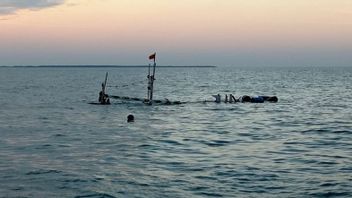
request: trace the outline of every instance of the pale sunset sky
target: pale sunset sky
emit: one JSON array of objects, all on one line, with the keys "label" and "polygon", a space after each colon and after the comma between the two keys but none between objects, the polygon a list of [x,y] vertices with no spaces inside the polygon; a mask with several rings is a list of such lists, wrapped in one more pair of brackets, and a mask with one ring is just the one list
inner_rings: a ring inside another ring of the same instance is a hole
[{"label": "pale sunset sky", "polygon": [[158,65],[196,65],[241,66],[352,66],[352,0],[0,0],[0,65],[36,65],[89,64],[138,65],[146,64],[148,55],[156,51]]}]

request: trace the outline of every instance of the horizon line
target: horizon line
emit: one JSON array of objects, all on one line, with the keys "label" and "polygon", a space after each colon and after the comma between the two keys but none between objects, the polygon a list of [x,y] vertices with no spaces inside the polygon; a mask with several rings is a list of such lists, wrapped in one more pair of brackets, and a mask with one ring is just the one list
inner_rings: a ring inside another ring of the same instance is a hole
[{"label": "horizon line", "polygon": [[[99,68],[97,67],[106,68],[113,68],[137,67],[149,67],[149,65],[97,65],[96,64],[92,65],[84,65],[80,64],[78,65],[15,65],[9,66],[11,65],[6,65],[0,66],[1,67],[16,67],[16,68],[20,67],[29,68],[27,67],[40,68],[51,68],[49,67],[55,68],[59,67],[66,68]],[[181,67],[194,67],[205,68],[216,67],[218,66],[210,65],[188,65],[190,66],[184,65],[157,65],[157,67],[176,67],[174,68]],[[154,66],[152,65],[150,65],[150,66]]]}]

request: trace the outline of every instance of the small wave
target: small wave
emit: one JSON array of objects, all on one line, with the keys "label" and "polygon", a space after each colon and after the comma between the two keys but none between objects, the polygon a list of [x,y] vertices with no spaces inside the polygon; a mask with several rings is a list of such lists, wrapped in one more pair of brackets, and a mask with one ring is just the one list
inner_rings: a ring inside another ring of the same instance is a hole
[{"label": "small wave", "polygon": [[198,191],[207,190],[208,188],[209,187],[201,186],[195,186],[197,187],[192,187],[188,190],[193,191]]},{"label": "small wave", "polygon": [[349,197],[351,194],[351,192],[317,192],[315,193],[310,193],[309,195],[316,197]]},{"label": "small wave", "polygon": [[177,142],[179,141],[169,140],[163,140],[160,142],[174,145],[179,145],[179,146],[184,144]]},{"label": "small wave", "polygon": [[62,181],[65,183],[85,183],[89,182],[89,180],[79,179],[66,179]]},{"label": "small wave", "polygon": [[338,130],[336,131],[332,131],[332,133],[339,134],[352,134],[352,131],[344,130]]},{"label": "small wave", "polygon": [[202,86],[198,86],[198,88],[207,88],[211,86],[208,85],[200,85]]},{"label": "small wave", "polygon": [[324,133],[333,132],[331,130],[327,129],[309,129],[307,130],[302,131],[300,132],[304,134],[307,133]]},{"label": "small wave", "polygon": [[48,174],[57,174],[62,172],[63,171],[53,170],[33,170],[35,171],[31,171],[25,174],[28,175],[33,175]]},{"label": "small wave", "polygon": [[54,146],[50,144],[43,144],[45,145],[41,145],[35,148],[36,149],[45,149],[49,147],[50,147]]},{"label": "small wave", "polygon": [[93,194],[83,195],[75,196],[75,198],[115,198],[117,197],[104,193],[95,193]]},{"label": "small wave", "polygon": [[191,168],[186,168],[184,169],[190,172],[200,172],[205,171],[205,169],[200,167],[201,168],[189,167]]},{"label": "small wave", "polygon": [[18,187],[11,188],[11,190],[16,191],[20,191],[24,190],[24,187],[20,187],[22,186]]},{"label": "small wave", "polygon": [[65,148],[71,147],[71,145],[63,144],[59,144],[58,147]]},{"label": "small wave", "polygon": [[195,178],[203,180],[210,180],[215,181],[218,179],[216,177],[208,176],[195,176]]},{"label": "small wave", "polygon": [[351,134],[352,132],[352,131],[346,130],[341,130],[325,129],[313,129],[315,130],[309,129],[310,130],[305,130],[300,132],[304,134],[309,133],[319,133],[317,134],[323,133],[327,133],[342,134]]},{"label": "small wave", "polygon": [[349,171],[347,172],[352,171],[352,167],[343,167],[345,168],[341,168],[340,171]]},{"label": "small wave", "polygon": [[246,133],[240,132],[239,131],[238,136],[249,137],[253,136],[254,135],[250,133]]},{"label": "small wave", "polygon": [[271,191],[274,190],[283,190],[287,188],[283,186],[269,186],[264,188],[266,188],[266,189]]},{"label": "small wave", "polygon": [[302,142],[290,141],[289,142],[285,142],[282,144],[287,145],[291,145],[302,144]]},{"label": "small wave", "polygon": [[213,108],[205,109],[208,111],[235,111],[239,109],[237,108],[229,108],[223,107],[225,108]]},{"label": "small wave", "polygon": [[217,140],[209,141],[202,140],[198,141],[198,142],[206,145],[212,147],[216,147],[225,146],[230,143],[231,143],[231,141],[221,140]]},{"label": "small wave", "polygon": [[323,187],[331,187],[339,185],[339,183],[335,183],[327,182],[329,183],[324,183],[319,186]]},{"label": "small wave", "polygon": [[320,161],[322,162],[318,162],[317,164],[324,165],[334,165],[339,164],[337,162],[327,161]]},{"label": "small wave", "polygon": [[153,145],[147,144],[142,144],[137,147],[142,148],[153,147]]},{"label": "small wave", "polygon": [[195,193],[202,196],[213,197],[223,197],[223,195],[215,192],[198,192],[200,193]]}]

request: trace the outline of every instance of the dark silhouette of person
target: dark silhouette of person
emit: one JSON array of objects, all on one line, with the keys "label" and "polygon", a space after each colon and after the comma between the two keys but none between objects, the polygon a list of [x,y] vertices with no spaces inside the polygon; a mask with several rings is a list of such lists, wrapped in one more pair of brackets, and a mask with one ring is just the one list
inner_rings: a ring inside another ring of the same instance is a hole
[{"label": "dark silhouette of person", "polygon": [[134,122],[134,116],[131,114],[127,116],[127,122]]},{"label": "dark silhouette of person", "polygon": [[235,102],[236,104],[237,101],[235,97],[231,94],[230,94],[229,98],[230,96],[229,102],[231,103]]}]

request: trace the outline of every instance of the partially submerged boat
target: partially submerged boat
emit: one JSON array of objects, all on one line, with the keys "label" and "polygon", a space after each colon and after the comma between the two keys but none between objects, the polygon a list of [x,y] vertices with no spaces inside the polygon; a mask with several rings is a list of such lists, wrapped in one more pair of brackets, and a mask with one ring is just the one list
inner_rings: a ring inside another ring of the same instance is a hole
[{"label": "partially submerged boat", "polygon": [[[153,67],[149,63],[148,69],[148,73],[147,77],[148,81],[147,90],[147,98],[140,98],[124,96],[118,96],[110,95],[106,94],[106,88],[108,77],[108,73],[106,73],[105,80],[102,84],[102,89],[99,94],[99,102],[93,102],[88,104],[99,105],[110,105],[110,98],[111,98],[123,101],[134,102],[132,101],[142,102],[143,104],[150,105],[156,104],[157,105],[178,105],[188,103],[194,103],[196,102],[191,102],[171,101],[166,98],[163,100],[157,100],[153,99],[154,90],[154,86],[156,66],[156,53],[149,56],[149,60],[153,60]],[[249,95],[240,96],[237,100],[231,93],[229,96],[226,94],[224,100],[221,100],[221,94],[214,95],[212,96],[216,99],[212,101],[208,100],[198,102],[209,102],[222,103],[220,102],[229,103],[235,103],[239,102],[244,103],[253,103],[274,102],[278,102],[278,98],[275,96],[247,96]]]}]

